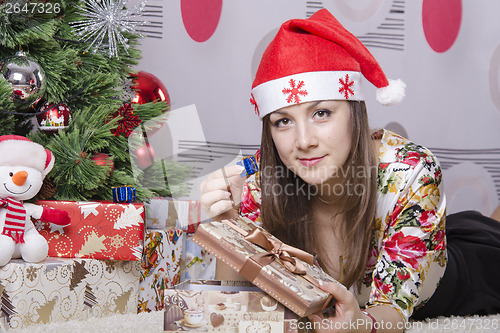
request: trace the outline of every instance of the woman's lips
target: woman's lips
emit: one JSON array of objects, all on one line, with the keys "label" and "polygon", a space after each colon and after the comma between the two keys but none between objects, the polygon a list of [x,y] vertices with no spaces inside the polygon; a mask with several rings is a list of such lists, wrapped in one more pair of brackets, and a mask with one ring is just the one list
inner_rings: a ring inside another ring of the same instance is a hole
[{"label": "woman's lips", "polygon": [[299,159],[300,163],[303,165],[308,167],[313,166],[321,162],[324,157],[323,155],[322,157],[318,157],[307,159]]}]

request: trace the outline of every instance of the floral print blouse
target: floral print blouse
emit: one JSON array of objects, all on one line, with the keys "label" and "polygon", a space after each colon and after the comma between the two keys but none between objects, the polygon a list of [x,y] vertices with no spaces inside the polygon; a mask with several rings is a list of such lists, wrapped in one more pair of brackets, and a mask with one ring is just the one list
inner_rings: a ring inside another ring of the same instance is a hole
[{"label": "floral print blouse", "polygon": [[[432,295],[444,273],[447,260],[445,229],[446,202],[441,180],[442,175],[439,163],[429,150],[387,130],[381,130],[373,133],[374,139],[381,139],[378,170],[378,195],[374,235],[371,242],[370,255],[366,269],[366,274],[359,293],[356,287],[352,289],[360,305],[367,307],[384,304],[390,305],[397,309],[406,321],[418,307],[423,305]],[[254,174],[247,179],[243,189],[240,213],[258,223],[260,212],[260,190],[256,181],[258,174]]]}]

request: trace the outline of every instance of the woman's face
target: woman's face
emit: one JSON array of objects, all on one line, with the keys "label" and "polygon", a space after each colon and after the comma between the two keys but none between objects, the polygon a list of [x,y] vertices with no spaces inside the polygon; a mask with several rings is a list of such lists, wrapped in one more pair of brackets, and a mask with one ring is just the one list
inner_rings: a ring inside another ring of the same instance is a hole
[{"label": "woman's face", "polygon": [[318,185],[333,181],[335,176],[342,177],[342,167],[348,158],[351,148],[351,117],[350,106],[348,101],[330,101],[309,102],[286,107],[271,113],[269,119],[271,123],[271,135],[283,164],[308,184]]}]

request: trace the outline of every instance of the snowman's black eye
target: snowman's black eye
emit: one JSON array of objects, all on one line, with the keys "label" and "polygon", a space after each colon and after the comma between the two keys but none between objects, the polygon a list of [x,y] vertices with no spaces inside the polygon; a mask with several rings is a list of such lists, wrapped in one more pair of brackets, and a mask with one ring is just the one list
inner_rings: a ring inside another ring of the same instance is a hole
[{"label": "snowman's black eye", "polygon": [[9,172],[9,176],[12,177],[13,175],[13,173],[11,172]]}]

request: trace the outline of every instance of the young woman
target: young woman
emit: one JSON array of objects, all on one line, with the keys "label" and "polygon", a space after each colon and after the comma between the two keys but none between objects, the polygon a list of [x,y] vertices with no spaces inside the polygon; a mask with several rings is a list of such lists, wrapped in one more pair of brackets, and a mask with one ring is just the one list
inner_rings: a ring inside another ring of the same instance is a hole
[{"label": "young woman", "polygon": [[[480,300],[481,292],[477,293],[475,303],[466,309],[446,303],[456,290],[443,290],[438,285],[444,274],[447,261],[445,229],[445,202],[439,163],[429,150],[386,130],[370,131],[365,103],[360,84],[361,74],[378,88],[377,100],[384,104],[398,103],[404,95],[404,84],[399,81],[389,81],[367,49],[326,10],[321,10],[308,19],[286,21],[264,53],[253,85],[251,101],[263,122],[261,149],[256,155],[260,168],[259,172],[245,179],[240,176],[241,166],[231,166],[210,175],[201,185],[201,202],[207,213],[215,219],[231,218],[239,214],[251,218],[284,242],[318,255],[323,269],[342,283],[323,286],[337,299],[335,316],[328,319],[317,313],[309,318],[320,331],[344,331],[373,332],[374,326],[380,331],[402,331],[410,316],[420,313],[424,316],[497,312],[500,293],[494,292],[496,299],[487,304]],[[486,234],[497,233],[493,241],[500,249],[500,223],[483,221],[491,230],[479,233],[478,240]],[[445,274],[446,284],[462,288],[454,274]],[[439,291],[445,302],[430,296]],[[473,249],[471,256],[480,256],[481,252]],[[239,209],[235,211],[232,199],[236,199]],[[373,321],[374,325],[351,325]],[[484,282],[496,289],[492,280]]]}]

